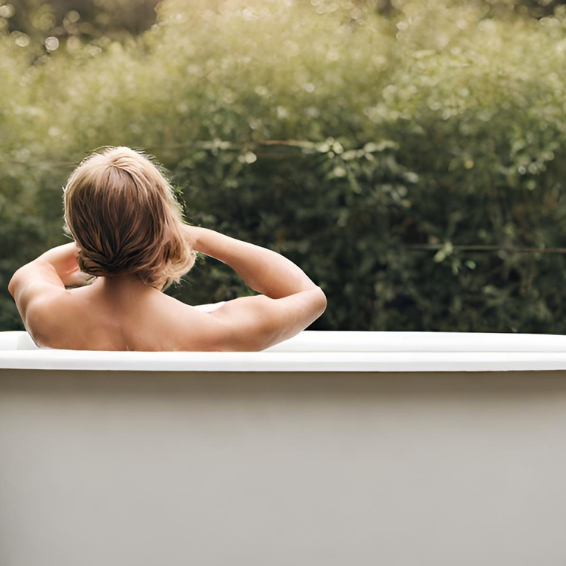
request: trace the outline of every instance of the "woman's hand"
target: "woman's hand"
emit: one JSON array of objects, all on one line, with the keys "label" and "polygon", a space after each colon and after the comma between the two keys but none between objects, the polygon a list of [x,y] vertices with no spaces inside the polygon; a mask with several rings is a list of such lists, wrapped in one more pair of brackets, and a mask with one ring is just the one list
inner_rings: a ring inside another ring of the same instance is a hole
[{"label": "woman's hand", "polygon": [[199,241],[199,237],[203,228],[188,225],[183,223],[182,226],[182,233],[184,234],[186,242],[190,245],[193,250],[198,252]]},{"label": "woman's hand", "polygon": [[89,284],[95,277],[81,272],[77,262],[77,256],[79,249],[75,242],[74,242],[52,248],[37,258],[37,261],[47,262],[53,266],[65,287],[77,287]]}]

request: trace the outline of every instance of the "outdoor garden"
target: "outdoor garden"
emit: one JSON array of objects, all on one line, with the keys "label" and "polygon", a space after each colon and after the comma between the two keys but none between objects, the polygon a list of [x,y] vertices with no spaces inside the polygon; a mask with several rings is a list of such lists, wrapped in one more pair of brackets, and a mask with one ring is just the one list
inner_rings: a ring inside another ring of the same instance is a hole
[{"label": "outdoor garden", "polygon": [[[310,328],[318,330],[411,330],[566,334],[566,6],[551,1],[471,0],[274,0],[54,1],[11,1],[0,6],[0,331],[25,329],[7,287],[13,272],[48,249],[70,241],[63,231],[63,186],[76,165],[96,147],[124,145],[147,152],[166,167],[188,222],[275,250],[298,264],[327,293],[328,309]],[[189,304],[223,301],[253,293],[227,265],[201,255],[193,269],[167,293]]]}]

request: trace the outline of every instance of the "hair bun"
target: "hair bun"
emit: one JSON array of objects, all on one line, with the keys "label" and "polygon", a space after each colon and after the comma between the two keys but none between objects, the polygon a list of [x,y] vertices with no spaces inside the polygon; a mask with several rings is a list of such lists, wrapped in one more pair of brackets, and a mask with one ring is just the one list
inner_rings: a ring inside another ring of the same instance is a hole
[{"label": "hair bun", "polygon": [[99,277],[111,277],[125,271],[123,266],[108,262],[108,260],[96,252],[92,253],[87,253],[83,250],[80,250],[77,255],[77,263],[81,271],[87,274]]}]

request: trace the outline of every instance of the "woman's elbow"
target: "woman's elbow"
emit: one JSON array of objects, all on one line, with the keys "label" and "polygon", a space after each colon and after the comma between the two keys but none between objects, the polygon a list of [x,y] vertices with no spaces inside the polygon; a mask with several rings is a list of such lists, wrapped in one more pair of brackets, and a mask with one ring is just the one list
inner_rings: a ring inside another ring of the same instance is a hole
[{"label": "woman's elbow", "polygon": [[323,290],[318,286],[314,289],[313,289],[315,297],[314,300],[314,304],[313,309],[314,307],[316,314],[317,312],[316,318],[320,317],[325,311],[327,306],[327,299],[325,294]]}]

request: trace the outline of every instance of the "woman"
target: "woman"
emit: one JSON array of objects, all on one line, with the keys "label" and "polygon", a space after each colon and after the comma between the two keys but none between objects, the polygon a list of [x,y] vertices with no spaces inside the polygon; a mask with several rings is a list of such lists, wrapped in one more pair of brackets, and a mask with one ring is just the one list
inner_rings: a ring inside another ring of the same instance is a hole
[{"label": "woman", "polygon": [[[72,174],[64,190],[65,231],[75,242],[53,248],[16,271],[8,286],[30,335],[39,347],[88,350],[185,351],[252,351],[262,350],[297,334],[320,316],[326,308],[326,296],[298,266],[279,254],[264,248],[232,238],[209,229],[186,225],[172,188],[158,167],[145,155],[125,147],[115,147],[90,155]],[[161,292],[194,267],[195,252],[206,254],[228,264],[259,295],[239,298],[222,303],[212,310],[189,306]]]}]

